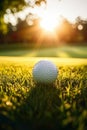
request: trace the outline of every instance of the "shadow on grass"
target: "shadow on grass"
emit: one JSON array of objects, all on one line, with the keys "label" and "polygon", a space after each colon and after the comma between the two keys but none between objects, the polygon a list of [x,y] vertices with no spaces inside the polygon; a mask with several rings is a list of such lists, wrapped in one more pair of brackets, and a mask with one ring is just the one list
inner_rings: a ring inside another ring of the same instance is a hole
[{"label": "shadow on grass", "polygon": [[[38,83],[35,87],[31,88],[31,89],[27,95],[27,97],[19,107],[15,107],[17,108],[13,111],[13,116],[14,116],[12,120],[11,120],[5,116],[2,115],[2,118],[0,120],[0,129],[9,130],[9,129],[14,130],[46,130],[52,130],[57,127],[60,128],[61,125],[59,124],[58,120],[60,120],[61,116],[60,112],[61,100],[59,97],[59,93],[60,93],[58,89],[53,85],[38,85]],[[1,118],[1,114],[0,116]]]},{"label": "shadow on grass", "polygon": [[37,84],[35,87],[31,88],[31,89],[27,95],[27,97],[19,107],[13,112],[14,116],[14,117],[13,121],[8,118],[4,116],[3,115],[2,123],[0,119],[0,121],[2,125],[1,127],[3,128],[3,125],[6,130],[9,130],[9,125],[11,130],[43,130],[53,130],[55,128],[56,130],[57,126],[59,129],[61,125],[60,124],[58,121],[62,117],[58,116],[60,115],[60,110],[58,110],[60,107],[61,103],[61,99],[59,97],[59,90],[53,85],[41,85]]},{"label": "shadow on grass", "polygon": [[[75,105],[72,101],[71,107],[67,109],[66,105],[64,106],[62,98],[60,96],[62,92],[61,92],[60,88],[55,87],[55,85],[43,85],[37,84],[33,87],[32,87],[28,93],[26,93],[26,97],[20,105],[14,104],[16,105],[16,109],[11,112],[12,111],[7,112],[9,113],[8,115],[10,116],[6,116],[2,114],[0,114],[0,130],[55,130],[73,130],[73,129],[78,127],[78,124],[81,125],[87,124],[87,120],[84,120],[85,123],[83,123],[83,114],[87,107],[87,102],[86,104],[87,98],[87,88],[86,86],[85,91],[82,87],[81,94],[77,94],[75,98],[75,99],[72,100],[76,103]],[[79,115],[82,120],[82,122],[79,122]],[[8,117],[12,116],[12,115],[11,115],[9,114],[13,114],[13,117],[12,119]],[[84,116],[84,119],[87,119],[86,113]],[[68,101],[71,97],[71,96],[69,97],[65,96],[69,99],[67,99]],[[63,121],[67,121],[64,123],[66,123],[64,126]],[[70,115],[66,115],[69,113],[70,113]],[[86,130],[87,128],[83,129]],[[6,112],[7,108],[5,111]],[[85,94],[86,92],[86,96]]]},{"label": "shadow on grass", "polygon": [[61,102],[61,101],[59,97],[59,90],[53,86],[52,85],[48,86],[44,85],[39,85],[37,84],[33,89],[32,87],[27,98],[24,103],[20,106],[20,111],[19,109],[18,114],[16,111],[17,117],[17,119],[21,127],[21,129],[26,128],[26,130],[30,129],[35,130],[33,129],[38,130],[42,130],[46,129],[44,130],[53,129],[55,124],[56,128],[58,125],[59,129],[60,124],[58,124],[57,120],[60,120],[58,119],[62,117],[58,116],[60,115],[60,111],[58,111],[59,106],[60,108]]}]

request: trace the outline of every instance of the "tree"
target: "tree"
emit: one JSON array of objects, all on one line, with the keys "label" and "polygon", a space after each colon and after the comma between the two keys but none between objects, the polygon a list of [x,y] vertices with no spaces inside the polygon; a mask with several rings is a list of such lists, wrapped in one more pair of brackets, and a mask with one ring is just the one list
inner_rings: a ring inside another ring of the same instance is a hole
[{"label": "tree", "polygon": [[46,0],[34,0],[33,5],[31,4],[32,2],[32,0],[0,0],[0,32],[4,32],[3,33],[6,31],[7,27],[5,23],[4,22],[4,14],[5,14],[7,9],[10,9],[11,13],[13,13],[13,14],[21,10],[26,6],[34,6],[35,4],[40,5],[40,4],[42,1],[46,2]]},{"label": "tree", "polygon": [[[14,14],[14,9],[15,7],[17,12],[18,11],[22,9],[24,8],[22,7],[29,5],[27,6],[31,6],[32,0],[11,0],[13,1],[9,0],[0,0],[0,10],[1,14],[4,14],[7,8],[11,9],[11,10]],[[40,4],[42,1],[46,2],[46,0],[34,0],[33,5],[34,7],[35,4],[40,5]]]}]

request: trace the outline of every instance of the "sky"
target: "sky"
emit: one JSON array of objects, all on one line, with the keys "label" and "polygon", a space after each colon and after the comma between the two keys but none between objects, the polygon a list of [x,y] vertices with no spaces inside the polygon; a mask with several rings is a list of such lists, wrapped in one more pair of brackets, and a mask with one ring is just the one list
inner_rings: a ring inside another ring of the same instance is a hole
[{"label": "sky", "polygon": [[54,12],[52,13],[57,13],[59,15],[63,16],[67,18],[71,21],[72,21],[77,17],[79,16],[84,19],[87,19],[87,0],[59,0],[61,1],[55,0],[47,0],[47,2],[49,10],[52,10]]}]

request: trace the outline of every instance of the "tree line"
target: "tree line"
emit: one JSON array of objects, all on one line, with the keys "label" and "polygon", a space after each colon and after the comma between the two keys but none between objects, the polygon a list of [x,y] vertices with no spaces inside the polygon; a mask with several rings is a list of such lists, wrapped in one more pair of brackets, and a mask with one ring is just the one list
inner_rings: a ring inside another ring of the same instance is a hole
[{"label": "tree line", "polygon": [[[57,42],[55,43],[62,42],[66,42],[70,44],[74,43],[81,44],[79,43],[86,45],[87,39],[87,20],[84,20],[79,17],[77,17],[75,23],[72,23],[65,18],[62,19],[62,22],[59,27],[56,28],[55,32],[55,36],[52,36],[49,32],[47,33],[43,33],[43,30],[40,28],[39,23],[39,18],[37,19],[32,19],[34,20],[30,21],[34,23],[31,25],[30,25],[26,22],[26,18],[23,22],[19,17],[18,22],[19,23],[15,26],[11,25],[11,23],[6,24],[5,22],[4,24],[4,14],[5,14],[7,9],[11,9],[10,10],[13,15],[17,12],[21,10],[26,6],[30,7],[32,6],[32,8],[36,5],[40,6],[41,2],[45,2],[46,4],[46,0],[34,0],[33,3],[33,5],[31,0],[27,1],[28,0],[12,0],[14,1],[6,0],[1,0],[0,3],[0,44],[7,43],[27,43],[25,42],[32,44],[30,43],[35,43],[40,41],[40,37],[41,38],[41,42]],[[34,14],[30,14],[28,15],[32,15]],[[28,17],[27,15],[26,17]]]},{"label": "tree line", "polygon": [[0,40],[0,44],[5,43],[30,43],[30,44],[32,43],[39,42],[40,36],[43,43],[46,42],[57,42],[55,43],[61,42],[65,42],[71,44],[82,44],[87,45],[87,20],[84,20],[79,17],[78,16],[75,22],[76,23],[71,23],[71,22],[64,18],[63,18],[61,23],[60,26],[57,27],[55,31],[56,38],[55,40],[55,36],[50,33],[51,32],[43,33],[44,32],[40,26],[39,25],[39,19],[35,19],[34,18],[33,23],[32,25],[28,25],[28,24],[25,19],[24,21],[23,21],[19,19],[19,21],[17,25],[16,26],[12,26],[9,22],[8,27],[9,30],[8,33],[4,35],[2,34],[0,34],[1,36]]}]

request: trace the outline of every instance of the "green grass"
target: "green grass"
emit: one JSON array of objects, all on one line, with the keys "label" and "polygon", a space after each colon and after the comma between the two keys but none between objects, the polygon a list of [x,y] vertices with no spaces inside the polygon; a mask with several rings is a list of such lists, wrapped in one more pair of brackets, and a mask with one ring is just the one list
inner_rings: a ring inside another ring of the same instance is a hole
[{"label": "green grass", "polygon": [[87,46],[61,46],[57,47],[43,48],[37,47],[30,49],[30,46],[29,48],[27,47],[20,47],[18,46],[17,48],[17,44],[14,48],[14,45],[12,48],[12,46],[10,47],[9,45],[4,48],[1,48],[0,46],[0,56],[17,56],[15,57],[19,56],[34,57],[58,57],[62,58],[60,57],[67,58],[72,58],[70,57],[75,58],[87,58]]},{"label": "green grass", "polygon": [[59,74],[55,82],[55,83],[47,85],[41,84],[36,84],[33,80],[32,73],[32,69],[34,65],[37,61],[41,60],[43,58],[30,58],[20,57],[22,58],[16,57],[0,57],[0,130],[55,130],[86,130],[87,128],[87,60],[78,58],[78,59],[70,59],[64,58],[66,59],[50,58],[45,58],[52,61],[55,63],[59,70]]}]

